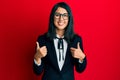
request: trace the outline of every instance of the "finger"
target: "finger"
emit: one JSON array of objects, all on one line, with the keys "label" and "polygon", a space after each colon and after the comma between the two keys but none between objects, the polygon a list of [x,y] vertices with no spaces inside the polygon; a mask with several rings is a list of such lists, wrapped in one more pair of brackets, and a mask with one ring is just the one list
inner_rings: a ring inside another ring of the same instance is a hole
[{"label": "finger", "polygon": [[40,43],[36,42],[37,48],[38,50],[40,48],[39,44]]},{"label": "finger", "polygon": [[46,46],[43,46],[43,48],[46,48]]},{"label": "finger", "polygon": [[69,48],[73,51],[77,48],[70,47],[72,48]]},{"label": "finger", "polygon": [[41,49],[46,49],[47,50],[46,46],[42,46],[44,47],[41,47]]},{"label": "finger", "polygon": [[44,48],[43,51],[47,52],[47,50],[48,49]]},{"label": "finger", "polygon": [[80,42],[78,42],[77,45],[77,49],[80,49]]},{"label": "finger", "polygon": [[46,51],[47,53],[47,49],[46,46],[45,46],[41,47],[42,52],[43,51]]},{"label": "finger", "polygon": [[73,53],[75,52],[71,50],[72,55]]},{"label": "finger", "polygon": [[44,51],[44,53],[47,53],[47,51]]}]

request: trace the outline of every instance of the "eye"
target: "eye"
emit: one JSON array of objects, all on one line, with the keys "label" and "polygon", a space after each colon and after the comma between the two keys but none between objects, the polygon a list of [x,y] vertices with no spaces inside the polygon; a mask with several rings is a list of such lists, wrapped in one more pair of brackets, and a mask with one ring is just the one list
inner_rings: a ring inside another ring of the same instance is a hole
[{"label": "eye", "polygon": [[61,15],[59,13],[55,13],[55,16],[58,17]]},{"label": "eye", "polygon": [[64,17],[68,17],[68,14],[66,13],[63,14]]}]

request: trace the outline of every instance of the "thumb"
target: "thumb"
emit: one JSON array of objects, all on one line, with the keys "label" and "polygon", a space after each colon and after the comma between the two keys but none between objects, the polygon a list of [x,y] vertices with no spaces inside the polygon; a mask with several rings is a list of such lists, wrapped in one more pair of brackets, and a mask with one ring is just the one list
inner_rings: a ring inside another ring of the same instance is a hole
[{"label": "thumb", "polygon": [[80,42],[78,42],[77,45],[77,49],[80,49]]},{"label": "thumb", "polygon": [[40,43],[36,42],[37,48],[38,50],[40,48],[39,44]]}]

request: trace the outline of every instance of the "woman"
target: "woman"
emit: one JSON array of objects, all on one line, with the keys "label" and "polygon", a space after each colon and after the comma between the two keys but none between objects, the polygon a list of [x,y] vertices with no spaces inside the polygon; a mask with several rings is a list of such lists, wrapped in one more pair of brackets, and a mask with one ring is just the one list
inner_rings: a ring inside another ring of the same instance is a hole
[{"label": "woman", "polygon": [[34,56],[34,62],[33,67],[34,71],[36,74],[40,74],[43,72],[44,72],[43,75],[42,80],[74,80],[74,65],[77,72],[83,72],[86,66],[87,60],[86,62],[86,57],[83,51],[82,41],[81,37],[75,34],[73,30],[73,17],[70,8],[66,3],[62,2],[58,3],[53,7],[53,8],[50,15],[49,25],[48,32],[43,35],[39,36],[37,42],[36,41],[37,46],[35,55]]}]

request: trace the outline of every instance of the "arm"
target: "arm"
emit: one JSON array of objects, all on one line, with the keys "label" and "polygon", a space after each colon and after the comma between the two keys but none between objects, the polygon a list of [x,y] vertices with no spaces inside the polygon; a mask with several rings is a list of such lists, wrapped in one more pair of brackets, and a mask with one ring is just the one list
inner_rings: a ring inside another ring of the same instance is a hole
[{"label": "arm", "polygon": [[[45,45],[44,38],[40,36],[37,41],[39,42],[36,42],[36,46],[37,44],[36,48],[36,52],[34,56],[34,60],[33,67],[34,72],[38,75],[42,73],[44,66],[44,59],[43,61],[44,58],[47,54],[47,50],[46,46],[42,46]],[[39,44],[40,42],[40,46]]]},{"label": "arm", "polygon": [[79,59],[74,59],[74,62],[76,71],[81,73],[82,72],[85,70],[87,64],[87,60],[86,57],[84,58],[82,63],[79,62]]},{"label": "arm", "polygon": [[42,60],[41,62],[38,66],[37,62],[36,64],[34,60],[33,65],[33,69],[34,73],[38,75],[42,73],[44,64],[43,64]]},{"label": "arm", "polygon": [[[87,63],[86,55],[84,53],[83,48],[82,41],[81,37],[77,36],[75,37],[73,43],[74,41],[73,46],[72,48],[71,46],[71,52],[74,59],[74,61],[75,67],[77,72],[83,72],[85,70]],[[76,47],[76,45],[77,45],[77,46]]]}]

